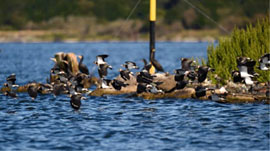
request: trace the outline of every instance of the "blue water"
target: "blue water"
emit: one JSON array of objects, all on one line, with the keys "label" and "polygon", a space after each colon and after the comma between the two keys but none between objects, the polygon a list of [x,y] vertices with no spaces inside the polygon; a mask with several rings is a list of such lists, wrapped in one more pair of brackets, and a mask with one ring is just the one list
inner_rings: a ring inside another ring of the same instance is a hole
[{"label": "blue water", "polygon": [[[186,151],[199,150],[269,150],[270,125],[269,116],[269,105],[259,104],[222,104],[214,102],[189,99],[170,99],[146,100],[139,98],[132,98],[125,96],[88,97],[83,101],[80,111],[75,111],[70,107],[69,98],[64,95],[55,98],[50,95],[41,95],[33,102],[26,93],[20,93],[17,100],[0,95],[0,150],[124,150],[182,150]],[[109,72],[109,77],[115,77],[120,66],[126,60],[133,61],[142,66],[140,59],[149,57],[148,43],[36,43],[32,44],[16,43],[1,43],[0,48],[0,85],[4,83],[7,76],[14,72],[17,76],[17,83],[22,85],[32,81],[45,82],[54,63],[49,59],[58,51],[79,53],[85,56],[84,62],[96,76],[97,72],[93,62],[97,54],[110,54],[106,61],[113,66],[113,70]],[[175,69],[180,67],[180,57],[206,58],[206,51],[208,43],[157,43],[156,59],[164,66],[165,70],[171,73]]]}]

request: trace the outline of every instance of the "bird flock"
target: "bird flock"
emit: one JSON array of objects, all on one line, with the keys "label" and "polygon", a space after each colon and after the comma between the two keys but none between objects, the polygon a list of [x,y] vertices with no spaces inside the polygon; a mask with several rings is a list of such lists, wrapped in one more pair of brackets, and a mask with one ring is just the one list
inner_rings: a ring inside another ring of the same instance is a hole
[{"label": "bird flock", "polygon": [[[194,60],[187,58],[181,58],[181,68],[174,70],[173,80],[175,84],[171,89],[164,89],[160,86],[165,82],[156,80],[161,76],[168,77],[170,73],[165,73],[161,65],[156,60],[152,58],[150,63],[143,59],[142,60],[144,65],[140,71],[138,67],[135,62],[127,61],[121,65],[122,69],[119,69],[119,76],[113,79],[107,79],[108,69],[112,69],[112,66],[105,61],[110,56],[106,54],[96,56],[96,61],[92,62],[97,66],[99,78],[95,83],[99,89],[111,89],[118,91],[131,85],[135,86],[137,91],[133,92],[137,94],[144,93],[151,93],[155,94],[162,93],[170,93],[176,90],[184,89],[187,85],[196,83],[195,93],[196,97],[200,97],[205,96],[207,90],[214,90],[217,88],[209,88],[202,85],[206,81],[208,72],[214,72],[215,70],[207,66],[199,66]],[[82,95],[84,94],[89,95],[91,92],[85,84],[94,83],[91,79],[92,75],[89,71],[87,67],[83,62],[84,57],[82,55],[77,56],[80,60],[78,66],[79,72],[75,74],[71,71],[71,63],[65,58],[57,62],[55,58],[51,58],[56,64],[50,69],[50,80],[45,84],[34,82],[27,83],[27,91],[32,100],[35,100],[39,94],[51,94],[55,97],[62,94],[67,94],[70,98],[70,106],[76,110],[80,109],[81,104],[81,100],[86,98]],[[232,72],[233,83],[242,83],[249,86],[255,85],[253,79],[259,76],[259,74],[255,73],[254,68],[256,63],[257,62],[247,57],[237,57],[237,66],[239,70]],[[4,89],[3,94],[13,98],[17,98],[16,90],[20,87],[16,83],[16,75],[13,73],[6,78],[6,82],[3,86]],[[270,52],[262,56],[259,60],[259,65],[258,69],[263,70],[270,70]],[[150,69],[152,65],[162,73],[150,74]],[[219,89],[224,94],[228,93],[223,86]],[[211,98],[219,98],[215,95],[212,95]],[[138,72],[134,73],[131,70],[139,70]],[[133,80],[133,83],[129,82]]]}]

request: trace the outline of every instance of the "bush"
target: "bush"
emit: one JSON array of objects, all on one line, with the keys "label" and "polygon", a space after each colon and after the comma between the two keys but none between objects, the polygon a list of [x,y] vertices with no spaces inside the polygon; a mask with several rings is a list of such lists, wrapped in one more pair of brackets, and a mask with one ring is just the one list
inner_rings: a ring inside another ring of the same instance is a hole
[{"label": "bush", "polygon": [[[218,76],[222,78],[222,83],[225,84],[227,80],[231,79],[231,71],[238,70],[237,67],[236,58],[243,56],[249,57],[257,61],[255,68],[255,72],[259,73],[260,75],[257,80],[260,82],[270,81],[270,71],[261,71],[256,68],[260,65],[258,61],[261,56],[266,53],[270,53],[270,46],[269,48],[270,43],[269,39],[270,31],[270,26],[269,19],[265,18],[257,21],[256,25],[253,27],[251,24],[247,25],[246,29],[240,29],[234,28],[234,29],[230,36],[226,38],[220,39],[218,44],[216,47],[212,43],[208,48],[208,61],[207,63],[209,67],[215,68],[216,72],[215,72]],[[214,75],[210,75],[210,79],[215,83]]]}]

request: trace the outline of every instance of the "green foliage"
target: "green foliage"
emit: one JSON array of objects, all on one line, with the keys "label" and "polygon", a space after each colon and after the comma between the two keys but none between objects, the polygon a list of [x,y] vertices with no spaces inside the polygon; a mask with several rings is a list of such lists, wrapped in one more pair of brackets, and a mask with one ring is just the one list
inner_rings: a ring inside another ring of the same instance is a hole
[{"label": "green foliage", "polygon": [[[126,18],[131,10],[137,2],[137,0],[1,0],[0,9],[0,27],[4,27],[9,26],[15,29],[21,29],[29,22],[38,23],[49,20],[55,17],[80,16],[94,17],[103,22]],[[231,21],[241,26],[244,24],[243,18],[249,18],[250,21],[259,16],[266,16],[268,9],[268,0],[236,0],[238,1],[232,0],[221,1],[205,0],[201,1],[195,0],[190,0],[188,1],[201,10],[220,24],[223,24],[225,20],[231,17]],[[217,26],[207,18],[201,14],[183,0],[157,0],[157,8],[158,20],[162,20],[166,24],[170,24],[176,22],[181,22],[186,29],[195,29],[216,28]],[[149,8],[149,0],[141,0],[141,2],[132,16],[131,19],[148,20]]]},{"label": "green foliage", "polygon": [[[238,70],[237,65],[236,58],[243,56],[249,57],[257,61],[255,68],[255,72],[260,74],[258,81],[263,82],[270,81],[270,71],[261,71],[256,68],[259,66],[258,59],[264,54],[270,52],[270,41],[269,37],[270,33],[270,23],[268,18],[257,21],[256,25],[253,27],[251,24],[247,25],[246,29],[239,29],[235,28],[230,37],[220,39],[218,44],[215,48],[214,43],[208,47],[208,60],[207,64],[216,70],[215,73],[219,75],[223,79],[222,83],[224,84],[226,80],[231,79],[231,72],[234,70]],[[215,75],[212,75],[211,78],[214,82],[215,81],[213,77]]]}]

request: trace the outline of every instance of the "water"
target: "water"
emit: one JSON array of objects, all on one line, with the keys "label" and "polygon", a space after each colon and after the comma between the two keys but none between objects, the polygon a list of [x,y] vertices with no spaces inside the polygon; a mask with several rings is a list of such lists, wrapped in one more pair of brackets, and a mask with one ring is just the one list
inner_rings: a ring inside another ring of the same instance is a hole
[{"label": "water", "polygon": [[[17,101],[0,94],[0,150],[156,150],[255,150],[269,150],[270,125],[269,116],[269,105],[259,104],[222,104],[214,102],[189,99],[170,99],[146,100],[139,98],[130,98],[124,95],[120,96],[90,97],[83,101],[80,111],[75,111],[70,107],[69,98],[63,95],[56,98],[50,95],[42,95],[32,102],[27,93],[20,93]],[[149,56],[148,43],[38,43],[34,44],[12,43],[0,44],[0,70],[0,84],[2,85],[9,74],[16,73],[17,77],[17,83],[21,85],[32,81],[45,82],[54,63],[49,59],[57,52],[74,52],[85,56],[84,64],[97,75],[96,69],[93,63],[97,54],[110,54],[106,61],[114,67],[109,73],[109,77],[115,77],[120,66],[126,60],[135,61],[139,66],[143,66],[141,59]],[[180,57],[206,58],[206,51],[208,43],[158,43],[156,57],[168,72],[172,73],[173,69],[180,68]]]}]

